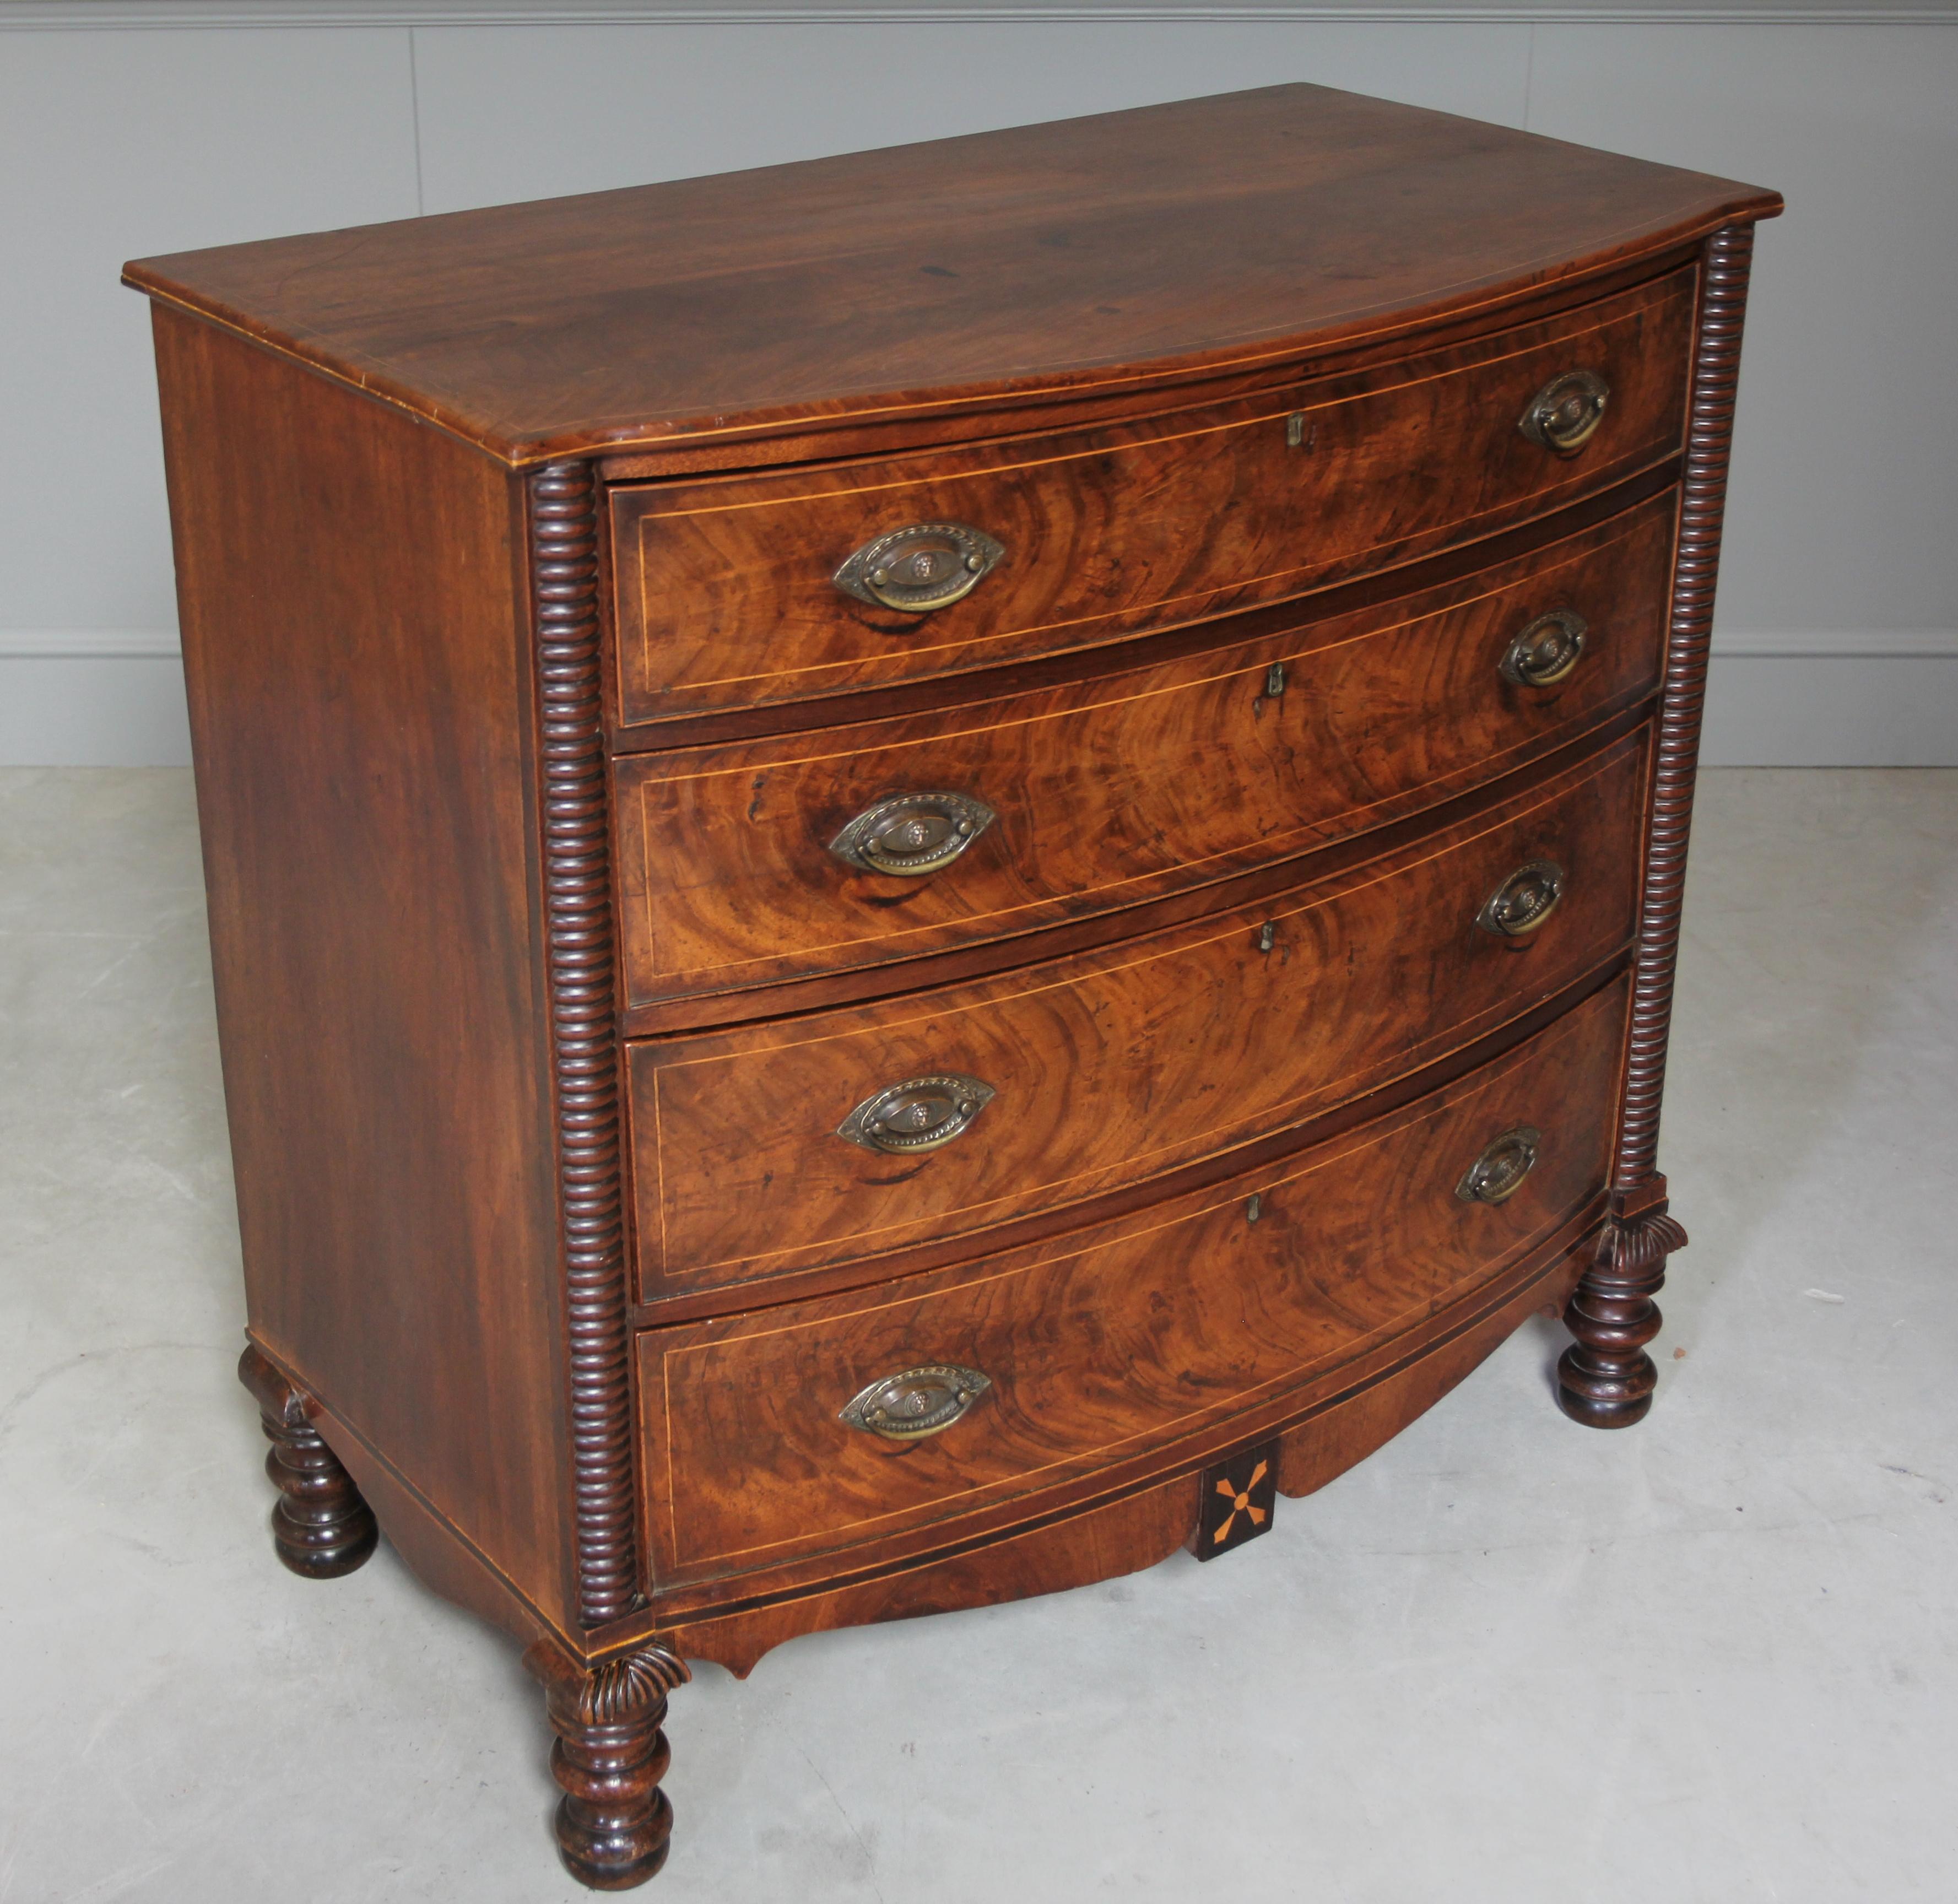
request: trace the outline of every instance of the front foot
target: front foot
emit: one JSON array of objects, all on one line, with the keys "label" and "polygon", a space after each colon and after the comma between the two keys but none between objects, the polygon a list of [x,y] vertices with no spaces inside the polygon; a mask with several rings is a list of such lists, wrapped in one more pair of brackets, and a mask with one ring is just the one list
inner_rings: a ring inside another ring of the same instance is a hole
[{"label": "front foot", "polygon": [[524,1655],[525,1667],[545,1686],[547,1712],[556,1738],[551,1754],[551,1769],[563,1792],[553,1826],[562,1862],[577,1880],[595,1890],[624,1890],[646,1882],[660,1870],[667,1855],[673,1821],[671,1806],[659,1785],[671,1758],[661,1728],[670,1690],[692,1677],[685,1663],[657,1643],[648,1643],[588,1671],[549,1639],[534,1645]]},{"label": "front foot", "polygon": [[264,1432],[272,1445],[266,1462],[266,1472],[280,1491],[271,1517],[275,1552],[291,1572],[312,1579],[338,1577],[358,1569],[371,1555],[379,1540],[376,1520],[351,1478],[307,1417],[308,1398],[290,1384],[255,1345],[248,1345],[238,1365],[240,1380],[260,1404]]},{"label": "front foot", "polygon": [[1558,1401],[1564,1413],[1583,1425],[1605,1429],[1630,1427],[1649,1411],[1657,1378],[1656,1367],[1644,1348],[1659,1333],[1663,1319],[1653,1297],[1662,1286],[1668,1256],[1687,1242],[1683,1227],[1668,1214],[1661,1179],[1654,1193],[1635,1193],[1641,1200],[1614,1196],[1614,1210],[1599,1240],[1596,1256],[1567,1306],[1564,1320],[1576,1340],[1558,1361]]}]

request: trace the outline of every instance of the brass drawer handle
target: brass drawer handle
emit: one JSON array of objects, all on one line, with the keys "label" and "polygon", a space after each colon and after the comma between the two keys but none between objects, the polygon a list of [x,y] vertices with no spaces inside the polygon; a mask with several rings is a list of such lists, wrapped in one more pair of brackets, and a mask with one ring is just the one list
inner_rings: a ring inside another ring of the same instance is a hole
[{"label": "brass drawer handle", "polygon": [[958,1420],[991,1385],[990,1378],[979,1370],[953,1364],[926,1364],[906,1369],[870,1383],[840,1411],[838,1418],[848,1426],[897,1442],[914,1441],[940,1432]]},{"label": "brass drawer handle", "polygon": [[1537,393],[1519,425],[1526,437],[1560,456],[1573,456],[1588,442],[1602,422],[1610,397],[1609,386],[1602,377],[1587,369],[1574,369],[1554,377]]},{"label": "brass drawer handle", "polygon": [[851,555],[832,578],[838,589],[867,603],[918,615],[955,604],[966,594],[1005,556],[1005,548],[996,539],[968,525],[942,523],[911,525],[879,536]]},{"label": "brass drawer handle", "polygon": [[970,796],[946,791],[930,791],[882,798],[849,822],[830,843],[829,851],[847,863],[863,870],[903,876],[920,876],[935,873],[952,863],[994,821],[997,815],[985,803]]},{"label": "brass drawer handle", "polygon": [[1542,1139],[1539,1130],[1527,1126],[1513,1128],[1493,1140],[1470,1167],[1456,1187],[1456,1195],[1460,1200],[1498,1205],[1514,1194],[1538,1161]]},{"label": "brass drawer handle", "polygon": [[1516,939],[1533,933],[1550,917],[1563,897],[1567,882],[1564,871],[1554,862],[1538,860],[1522,864],[1507,876],[1484,904],[1475,921],[1478,927],[1502,938]]},{"label": "brass drawer handle", "polygon": [[889,1154],[911,1154],[936,1150],[963,1134],[997,1093],[983,1081],[960,1074],[939,1074],[911,1079],[886,1087],[858,1105],[838,1128],[837,1135],[851,1142]]},{"label": "brass drawer handle", "polygon": [[1539,616],[1528,623],[1511,642],[1499,663],[1499,672],[1513,683],[1531,688],[1545,688],[1560,683],[1571,675],[1582,656],[1589,630],[1588,623],[1572,610],[1557,610]]}]

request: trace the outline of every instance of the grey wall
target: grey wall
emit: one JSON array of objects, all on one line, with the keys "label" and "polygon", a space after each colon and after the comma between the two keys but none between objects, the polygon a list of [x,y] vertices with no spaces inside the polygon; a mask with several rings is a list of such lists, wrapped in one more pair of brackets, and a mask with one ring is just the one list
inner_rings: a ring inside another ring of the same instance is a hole
[{"label": "grey wall", "polygon": [[148,762],[186,758],[166,521],[144,303],[115,282],[125,257],[730,168],[1297,78],[1353,88],[1779,187],[1792,210],[1762,233],[1744,371],[1707,749],[1719,762],[1958,764],[1958,16],[1826,20],[1785,10],[1721,21],[1540,14],[1500,18],[1107,16],[854,18],[448,24],[371,5],[357,17],[285,6],[273,24],[241,0],[181,15],[165,0],[112,9],[0,3],[0,763]]}]

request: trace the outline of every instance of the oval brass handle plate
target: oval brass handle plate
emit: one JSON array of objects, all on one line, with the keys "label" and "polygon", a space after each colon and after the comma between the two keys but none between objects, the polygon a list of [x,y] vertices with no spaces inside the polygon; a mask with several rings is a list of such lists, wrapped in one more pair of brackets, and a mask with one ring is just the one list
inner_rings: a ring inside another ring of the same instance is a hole
[{"label": "oval brass handle plate", "polygon": [[911,1079],[886,1087],[858,1105],[838,1128],[837,1135],[853,1143],[882,1152],[904,1155],[934,1151],[962,1135],[997,1093],[981,1080],[961,1074],[938,1074]]},{"label": "oval brass handle plate", "polygon": [[911,525],[879,536],[850,556],[832,578],[838,589],[866,603],[922,615],[962,600],[1003,557],[1006,550],[995,538],[965,524],[940,523]]},{"label": "oval brass handle plate", "polygon": [[1567,882],[1564,870],[1553,861],[1538,860],[1526,863],[1514,870],[1491,895],[1477,915],[1476,925],[1497,936],[1510,939],[1522,938],[1538,930],[1552,914],[1564,895]]},{"label": "oval brass handle plate", "polygon": [[951,864],[993,823],[997,816],[988,805],[973,797],[946,791],[929,791],[882,798],[849,822],[829,844],[830,852],[860,870],[901,876],[920,876],[935,873]]},{"label": "oval brass handle plate", "polygon": [[1589,626],[1582,616],[1568,610],[1556,610],[1538,616],[1529,623],[1510,642],[1499,663],[1499,672],[1511,683],[1531,688],[1546,688],[1561,683],[1573,673],[1583,652]]},{"label": "oval brass handle plate", "polygon": [[847,1425],[894,1441],[911,1442],[936,1434],[957,1421],[991,1385],[990,1378],[979,1370],[954,1364],[924,1364],[901,1370],[870,1383],[840,1411],[838,1418]]},{"label": "oval brass handle plate", "polygon": [[1507,1131],[1489,1144],[1468,1169],[1456,1187],[1456,1196],[1462,1200],[1496,1205],[1514,1194],[1538,1161],[1542,1140],[1538,1129],[1523,1125]]},{"label": "oval brass handle plate", "polygon": [[1573,369],[1554,377],[1537,393],[1520,421],[1519,427],[1526,437],[1560,456],[1574,455],[1587,443],[1601,424],[1610,397],[1609,386],[1602,377],[1587,369]]}]

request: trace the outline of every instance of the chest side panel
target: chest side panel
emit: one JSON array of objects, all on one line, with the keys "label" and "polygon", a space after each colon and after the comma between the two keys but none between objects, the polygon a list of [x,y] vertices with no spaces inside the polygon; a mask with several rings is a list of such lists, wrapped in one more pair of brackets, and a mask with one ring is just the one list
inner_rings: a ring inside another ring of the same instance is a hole
[{"label": "chest side panel", "polygon": [[521,527],[509,476],[481,456],[214,329],[160,309],[157,336],[220,1022],[252,1330],[350,1431],[536,1606],[557,1615],[565,1604],[556,1225],[534,871],[533,671],[516,589]]}]

